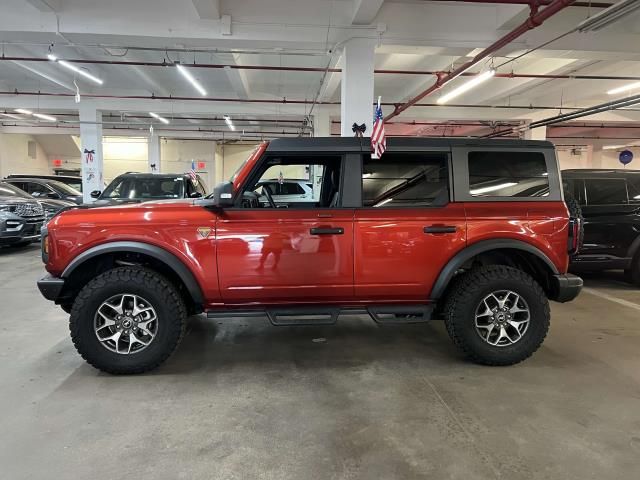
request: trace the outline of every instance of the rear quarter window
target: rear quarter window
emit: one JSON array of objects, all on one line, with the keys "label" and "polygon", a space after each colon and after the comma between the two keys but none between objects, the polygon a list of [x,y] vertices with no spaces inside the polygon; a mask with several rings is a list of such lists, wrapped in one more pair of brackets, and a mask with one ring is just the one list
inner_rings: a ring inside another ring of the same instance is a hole
[{"label": "rear quarter window", "polygon": [[468,157],[469,185],[469,194],[473,197],[543,197],[549,195],[549,184],[548,173],[544,154],[540,152],[512,151],[470,151]]},{"label": "rear quarter window", "polygon": [[607,205],[628,204],[627,189],[625,180],[621,178],[595,178],[593,179],[585,179],[585,184],[587,200],[588,205]]}]

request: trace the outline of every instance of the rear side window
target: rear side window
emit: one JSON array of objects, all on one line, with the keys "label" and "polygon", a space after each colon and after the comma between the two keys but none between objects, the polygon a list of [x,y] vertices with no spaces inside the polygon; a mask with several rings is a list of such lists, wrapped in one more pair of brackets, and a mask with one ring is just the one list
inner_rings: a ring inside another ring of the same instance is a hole
[{"label": "rear side window", "polygon": [[544,154],[539,152],[503,151],[471,151],[468,157],[469,181],[469,192],[472,197],[540,197],[547,196],[549,192],[549,185],[547,168]]},{"label": "rear side window", "polygon": [[629,203],[640,204],[640,175],[634,174],[627,179],[627,183]]},{"label": "rear side window", "polygon": [[581,179],[574,179],[563,179],[562,185],[565,196],[571,196],[578,201],[580,205],[585,205],[586,201],[584,191],[584,181]]},{"label": "rear side window", "polygon": [[628,203],[626,184],[625,179],[585,179],[585,185],[588,205],[603,205],[624,204]]},{"label": "rear side window", "polygon": [[405,154],[388,152],[380,159],[373,159],[365,155],[363,162],[363,206],[388,208],[399,207],[423,207],[432,205],[436,199],[448,200],[448,157],[443,154]]}]

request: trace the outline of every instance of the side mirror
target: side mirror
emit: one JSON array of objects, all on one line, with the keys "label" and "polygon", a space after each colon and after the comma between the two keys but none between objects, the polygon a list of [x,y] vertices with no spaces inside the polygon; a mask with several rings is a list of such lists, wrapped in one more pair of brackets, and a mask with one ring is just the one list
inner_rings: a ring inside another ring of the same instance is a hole
[{"label": "side mirror", "polygon": [[91,192],[90,195],[92,198],[96,199],[100,196],[101,192],[100,190],[95,190]]},{"label": "side mirror", "polygon": [[194,192],[190,193],[189,197],[192,198],[201,198],[203,195],[199,192],[195,191],[197,192]]},{"label": "side mirror", "polygon": [[230,182],[223,182],[214,187],[213,197],[215,205],[219,207],[228,207],[233,205],[233,184]]}]

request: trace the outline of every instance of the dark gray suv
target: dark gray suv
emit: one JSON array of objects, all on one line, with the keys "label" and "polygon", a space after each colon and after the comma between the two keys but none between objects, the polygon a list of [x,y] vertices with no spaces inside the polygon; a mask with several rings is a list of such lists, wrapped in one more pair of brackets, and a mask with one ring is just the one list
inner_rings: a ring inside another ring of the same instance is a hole
[{"label": "dark gray suv", "polygon": [[41,230],[45,219],[44,210],[41,204],[32,197],[15,187],[4,182],[0,182],[0,246],[5,246],[10,245],[19,246],[26,245],[32,242],[40,240]]}]

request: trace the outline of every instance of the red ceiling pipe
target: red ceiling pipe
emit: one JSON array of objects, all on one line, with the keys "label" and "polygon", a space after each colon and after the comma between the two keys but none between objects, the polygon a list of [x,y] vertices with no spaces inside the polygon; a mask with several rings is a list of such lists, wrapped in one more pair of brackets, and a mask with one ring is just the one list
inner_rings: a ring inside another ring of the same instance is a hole
[{"label": "red ceiling pipe", "polygon": [[[430,0],[433,1],[448,1],[466,3],[504,4],[513,5],[532,5],[536,4],[540,6],[546,6],[551,4],[553,0]],[[578,2],[573,2],[571,6],[578,7],[605,8],[610,7],[614,3],[600,2],[576,1]]]},{"label": "red ceiling pipe", "polygon": [[537,6],[532,6],[530,15],[526,21],[482,51],[471,60],[447,74],[439,77],[437,81],[430,87],[419,94],[404,104],[396,105],[393,112],[385,117],[385,121],[393,118],[417,103],[426,96],[440,88],[444,85],[481,61],[521,36],[530,30],[536,28],[549,18],[573,3],[573,0],[554,0],[544,10],[538,11]]}]

